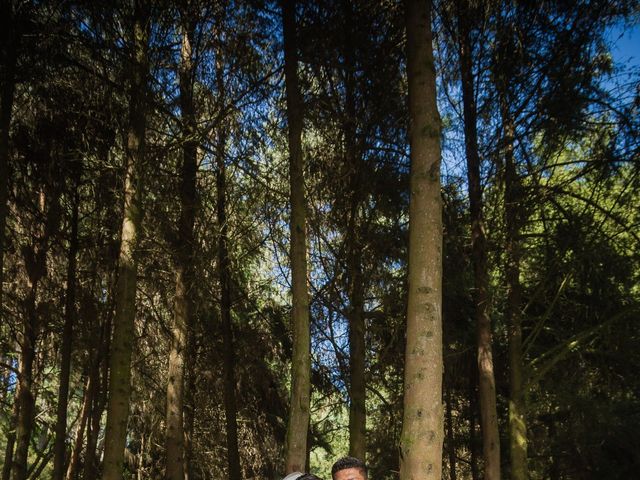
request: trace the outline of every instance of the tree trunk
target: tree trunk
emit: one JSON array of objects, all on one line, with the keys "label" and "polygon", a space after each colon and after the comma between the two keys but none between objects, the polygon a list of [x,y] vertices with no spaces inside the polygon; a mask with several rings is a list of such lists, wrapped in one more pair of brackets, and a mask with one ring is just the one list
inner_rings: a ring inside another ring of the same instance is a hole
[{"label": "tree trunk", "polygon": [[27,466],[29,445],[33,423],[35,400],[33,392],[33,364],[36,353],[35,349],[37,338],[38,324],[36,303],[38,286],[41,275],[39,274],[29,275],[29,292],[25,301],[25,317],[21,334],[20,371],[18,378],[19,383],[17,393],[18,411],[19,411],[16,430],[16,443],[10,480],[25,480],[27,476]]},{"label": "tree trunk", "polygon": [[184,407],[185,370],[188,339],[191,323],[191,297],[193,293],[193,250],[194,246],[193,233],[195,217],[196,199],[197,144],[195,137],[196,133],[195,116],[193,100],[193,86],[194,68],[192,56],[193,28],[185,27],[182,37],[181,62],[179,70],[180,86],[180,103],[183,125],[183,157],[180,194],[181,214],[179,220],[175,260],[176,286],[174,301],[174,323],[172,329],[172,340],[169,358],[169,376],[167,389],[166,436],[166,479],[171,480],[184,480]]},{"label": "tree trunk", "polygon": [[446,425],[448,449],[449,465],[449,476],[450,480],[457,480],[456,451],[455,445],[454,430],[452,408],[451,387],[447,387],[446,382],[445,383],[446,418]]},{"label": "tree trunk", "polygon": [[140,190],[141,172],[144,160],[145,132],[146,121],[145,114],[145,96],[147,68],[148,14],[139,2],[135,2],[135,10],[133,22],[133,55],[131,69],[131,82],[129,114],[129,128],[126,152],[126,172],[124,192],[125,200],[118,268],[118,278],[116,296],[116,310],[110,360],[109,396],[105,437],[104,467],[102,476],[103,480],[122,480],[125,446],[131,386],[131,371],[130,367],[134,335],[135,303],[137,276],[137,265],[135,254],[141,222],[140,199]]},{"label": "tree trunk", "polygon": [[407,35],[407,69],[410,123],[409,128],[411,171],[410,181],[411,187],[409,222],[410,227],[408,277],[409,283],[404,382],[404,410],[400,449],[400,480],[441,479],[443,438],[442,375],[443,371],[442,334],[442,203],[440,189],[440,135],[441,125],[436,103],[436,90],[431,28],[431,2],[427,0],[407,0],[405,16]]},{"label": "tree trunk", "polygon": [[3,467],[2,472],[2,480],[9,480],[13,461],[13,457],[16,435],[17,422],[19,414],[19,406],[18,397],[16,394],[12,411],[8,427],[9,430],[7,435]]},{"label": "tree trunk", "polygon": [[459,50],[463,100],[465,143],[472,237],[472,260],[474,272],[474,291],[475,317],[477,328],[477,356],[479,375],[479,390],[481,426],[483,441],[484,475],[485,480],[500,480],[500,452],[493,357],[492,352],[492,331],[489,313],[487,247],[483,214],[483,206],[477,134],[477,118],[473,78],[468,4],[465,0],[460,0],[458,12]]},{"label": "tree trunk", "polygon": [[[194,480],[194,472],[192,460],[193,458],[193,435],[195,415],[195,393],[196,387],[195,374],[192,370],[188,372],[187,379],[188,386],[185,393],[184,429],[185,430],[184,441],[185,446],[184,465],[185,480]],[[190,334],[190,340],[187,345],[188,357],[195,360],[196,354],[194,347],[194,336]]]},{"label": "tree trunk", "polygon": [[222,132],[218,135],[217,158],[217,213],[220,232],[218,248],[218,269],[221,292],[220,304],[222,325],[223,346],[224,394],[224,402],[226,423],[228,476],[230,480],[238,480],[242,479],[238,446],[236,397],[235,392],[236,387],[234,367],[235,363],[233,340],[233,330],[231,314],[231,291],[230,268],[227,241],[226,196],[226,182],[225,153],[226,135]]},{"label": "tree trunk", "polygon": [[[83,478],[97,478],[97,472],[98,462],[96,456],[96,451],[100,427],[100,421],[104,408],[106,391],[100,387],[100,377],[92,377],[93,386],[90,401],[91,408],[90,415],[87,426],[87,437],[83,469]],[[70,480],[68,474],[66,480]]]},{"label": "tree trunk", "polygon": [[34,418],[35,397],[33,390],[33,365],[36,354],[36,346],[39,328],[38,307],[38,290],[40,282],[47,272],[46,261],[49,237],[52,229],[53,214],[56,209],[50,205],[51,199],[55,201],[57,197],[53,195],[48,195],[43,189],[40,193],[39,204],[40,212],[46,216],[44,224],[34,236],[35,243],[23,246],[22,250],[28,285],[28,292],[24,300],[24,315],[20,337],[20,370],[18,376],[18,387],[17,391],[18,413],[16,428],[16,441],[10,480],[26,480],[28,473],[27,467],[29,447]]},{"label": "tree trunk", "polygon": [[513,153],[514,127],[507,102],[504,96],[504,91],[501,91],[501,109],[504,135],[505,187],[504,193],[505,245],[506,260],[505,271],[507,298],[505,313],[505,322],[508,330],[510,386],[509,397],[509,436],[510,444],[511,476],[512,480],[528,480],[527,457],[527,438],[523,381],[522,333],[521,324],[521,289],[520,282],[519,211],[521,203],[521,190]]},{"label": "tree trunk", "polygon": [[[90,406],[95,388],[95,379],[89,375],[86,380],[82,406],[80,411],[78,423],[71,455],[66,473],[64,477],[67,480],[72,480],[76,477],[76,473],[82,449],[85,429],[89,421]],[[85,455],[85,463],[87,460],[87,455]]]},{"label": "tree trunk", "polygon": [[469,439],[470,461],[471,476],[472,480],[479,480],[480,478],[478,463],[476,431],[477,399],[477,381],[478,371],[476,357],[474,356],[470,369],[469,380],[469,409],[468,413],[469,419]]},{"label": "tree trunk", "polygon": [[100,429],[100,424],[102,415],[106,402],[106,397],[108,385],[108,354],[110,347],[111,318],[108,318],[101,327],[101,332],[95,336],[99,339],[99,344],[93,348],[97,352],[92,364],[92,370],[90,374],[93,385],[91,399],[91,412],[88,424],[84,464],[84,479],[97,478],[98,474],[98,461],[96,457],[96,451]]},{"label": "tree trunk", "polygon": [[282,6],[284,47],[284,64],[288,127],[288,136],[290,163],[290,201],[291,207],[290,230],[290,251],[292,278],[292,314],[293,352],[292,357],[290,411],[287,428],[285,454],[285,469],[287,473],[306,470],[307,438],[310,416],[310,371],[311,365],[310,350],[309,300],[307,282],[306,241],[306,198],[305,200],[302,147],[303,107],[298,82],[297,68],[296,5],[295,0],[283,0]]},{"label": "tree trunk", "polygon": [[[238,480],[242,479],[238,442],[235,367],[232,314],[231,287],[231,271],[228,250],[228,227],[226,207],[227,202],[226,175],[226,148],[227,138],[226,127],[224,119],[218,127],[216,154],[217,173],[216,178],[217,200],[217,212],[219,232],[218,245],[218,271],[220,286],[220,305],[223,346],[223,366],[224,388],[223,396],[225,412],[228,474],[229,480]],[[216,81],[221,105],[226,105],[226,90],[224,80],[224,66],[222,60],[222,52],[218,49],[216,57]]]},{"label": "tree trunk", "polygon": [[364,305],[364,279],[362,273],[362,247],[358,214],[362,195],[362,161],[357,151],[356,136],[356,118],[354,64],[355,56],[352,34],[353,18],[353,6],[350,0],[343,0],[343,9],[345,13],[344,63],[345,77],[345,119],[344,126],[346,167],[349,181],[350,208],[347,233],[347,291],[350,303],[349,312],[350,405],[349,428],[349,455],[364,460],[366,455],[366,403],[365,358],[366,353],[365,338]]},{"label": "tree trunk", "polygon": [[62,334],[61,363],[55,433],[55,439],[53,451],[54,465],[52,476],[52,480],[62,480],[64,475],[66,448],[66,434],[68,398],[71,361],[73,328],[75,316],[76,263],[78,248],[78,223],[80,171],[77,165],[71,223],[71,235],[68,255],[67,276],[67,286],[65,302],[65,320]]},{"label": "tree trunk", "polygon": [[52,455],[52,451],[50,450],[45,453],[40,454],[36,462],[31,466],[29,470],[28,475],[29,480],[40,480],[42,472],[48,464],[50,460]]}]

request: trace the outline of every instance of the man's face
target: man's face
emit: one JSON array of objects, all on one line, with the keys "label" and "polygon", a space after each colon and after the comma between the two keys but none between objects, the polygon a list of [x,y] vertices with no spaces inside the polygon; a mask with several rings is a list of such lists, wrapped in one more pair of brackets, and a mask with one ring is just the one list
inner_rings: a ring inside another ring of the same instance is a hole
[{"label": "man's face", "polygon": [[334,475],[333,480],[367,480],[363,473],[362,469],[356,468],[348,468],[337,471]]}]

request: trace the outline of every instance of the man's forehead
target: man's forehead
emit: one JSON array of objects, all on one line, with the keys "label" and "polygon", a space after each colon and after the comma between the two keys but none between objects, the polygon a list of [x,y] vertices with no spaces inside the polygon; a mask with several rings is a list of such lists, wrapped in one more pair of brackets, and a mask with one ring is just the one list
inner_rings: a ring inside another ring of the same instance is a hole
[{"label": "man's forehead", "polygon": [[354,467],[348,468],[342,469],[336,472],[335,477],[341,480],[356,480],[365,478],[363,471],[361,468]]}]

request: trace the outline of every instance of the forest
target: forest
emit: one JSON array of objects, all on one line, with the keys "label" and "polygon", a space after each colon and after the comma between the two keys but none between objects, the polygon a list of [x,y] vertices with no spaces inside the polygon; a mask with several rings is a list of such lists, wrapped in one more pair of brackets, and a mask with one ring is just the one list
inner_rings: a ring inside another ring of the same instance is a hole
[{"label": "forest", "polygon": [[632,479],[640,468],[640,64],[614,55],[621,36],[640,26],[640,2],[629,0],[0,0],[0,480],[147,480],[279,479],[296,470],[329,479],[333,462],[345,454],[365,460],[372,480]]}]

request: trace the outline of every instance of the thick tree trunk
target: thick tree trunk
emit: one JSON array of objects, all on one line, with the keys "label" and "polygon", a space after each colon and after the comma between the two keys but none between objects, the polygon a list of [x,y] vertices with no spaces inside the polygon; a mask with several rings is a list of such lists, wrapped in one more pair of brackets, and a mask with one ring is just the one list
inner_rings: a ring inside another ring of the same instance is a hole
[{"label": "thick tree trunk", "polygon": [[236,393],[234,348],[233,343],[233,329],[231,313],[231,274],[227,243],[226,190],[225,145],[227,136],[222,132],[218,135],[217,170],[217,213],[220,232],[218,247],[218,269],[221,292],[220,305],[222,325],[223,346],[224,394],[224,402],[226,423],[227,445],[228,479],[233,480],[238,480],[242,479],[238,446]]},{"label": "thick tree trunk", "polygon": [[473,78],[468,5],[465,0],[459,0],[458,23],[460,66],[462,84],[465,140],[472,240],[472,257],[475,287],[474,291],[475,317],[477,328],[477,356],[479,376],[479,390],[481,427],[483,440],[484,480],[500,480],[500,452],[494,369],[492,350],[492,331],[489,310],[487,252],[483,211],[482,188],[481,184],[477,134],[477,117]]},{"label": "thick tree trunk", "polygon": [[442,334],[442,204],[440,188],[440,135],[441,125],[436,103],[436,90],[431,28],[431,2],[427,0],[407,0],[405,16],[407,33],[407,70],[410,120],[409,131],[411,163],[411,190],[409,220],[410,225],[408,279],[409,283],[404,384],[404,410],[400,449],[400,480],[441,479],[443,439],[442,375],[443,371]]},{"label": "thick tree trunk", "polygon": [[72,348],[73,327],[75,319],[75,308],[76,270],[78,247],[78,222],[80,169],[76,173],[71,223],[71,235],[68,255],[67,276],[67,285],[65,301],[65,320],[62,335],[61,358],[61,365],[59,381],[58,401],[55,431],[55,440],[53,449],[54,465],[52,476],[52,480],[62,480],[64,475],[66,451],[66,443],[67,411]]},{"label": "thick tree trunk", "polygon": [[292,382],[289,419],[288,420],[285,451],[285,469],[287,473],[306,470],[307,442],[310,413],[310,372],[311,366],[310,347],[309,299],[307,281],[306,244],[306,198],[305,200],[302,147],[303,107],[298,82],[297,68],[296,7],[296,0],[283,0],[282,5],[284,44],[284,64],[288,127],[288,136],[290,163],[290,201],[291,207],[290,230],[290,253],[292,276],[292,313],[291,322],[293,335]]},{"label": "thick tree trunk", "polygon": [[195,137],[196,131],[193,97],[193,86],[194,68],[192,56],[193,28],[185,27],[182,37],[181,62],[179,71],[180,85],[180,103],[183,125],[183,156],[180,194],[181,214],[179,220],[175,260],[176,286],[174,301],[174,323],[172,329],[172,340],[169,358],[169,374],[167,390],[166,435],[166,453],[167,457],[166,476],[167,480],[184,480],[184,408],[185,370],[188,339],[191,323],[191,296],[193,292],[193,233],[195,217],[196,198],[197,144]]},{"label": "thick tree trunk", "polygon": [[125,200],[118,268],[118,278],[116,296],[116,310],[110,360],[109,396],[105,437],[104,467],[102,476],[103,480],[122,480],[125,444],[129,411],[131,371],[130,367],[134,335],[135,301],[137,277],[137,265],[135,254],[141,222],[140,199],[140,190],[141,172],[144,160],[145,130],[146,125],[145,110],[145,98],[147,67],[148,16],[139,2],[135,2],[135,10],[133,22],[133,55],[131,69],[131,82],[129,114],[129,128],[126,152],[126,171],[124,192]]},{"label": "thick tree trunk", "polygon": [[511,476],[513,480],[528,480],[527,453],[527,436],[525,410],[526,410],[523,385],[523,366],[521,316],[521,289],[520,282],[519,211],[521,203],[521,190],[513,153],[514,133],[514,126],[504,94],[501,92],[501,108],[504,136],[505,186],[504,194],[505,244],[506,262],[505,271],[507,298],[505,320],[508,330],[510,384],[509,407],[509,436],[510,444]]},{"label": "thick tree trunk", "polygon": [[343,0],[343,8],[345,15],[344,62],[345,78],[345,119],[344,123],[345,149],[345,157],[350,199],[347,235],[347,291],[350,303],[348,317],[349,322],[350,380],[349,455],[364,460],[366,455],[366,403],[365,358],[366,353],[365,340],[364,301],[364,279],[362,273],[362,242],[358,215],[361,201],[362,160],[357,151],[356,132],[355,78],[354,73],[355,54],[352,35],[353,21],[353,6],[351,0]]}]

